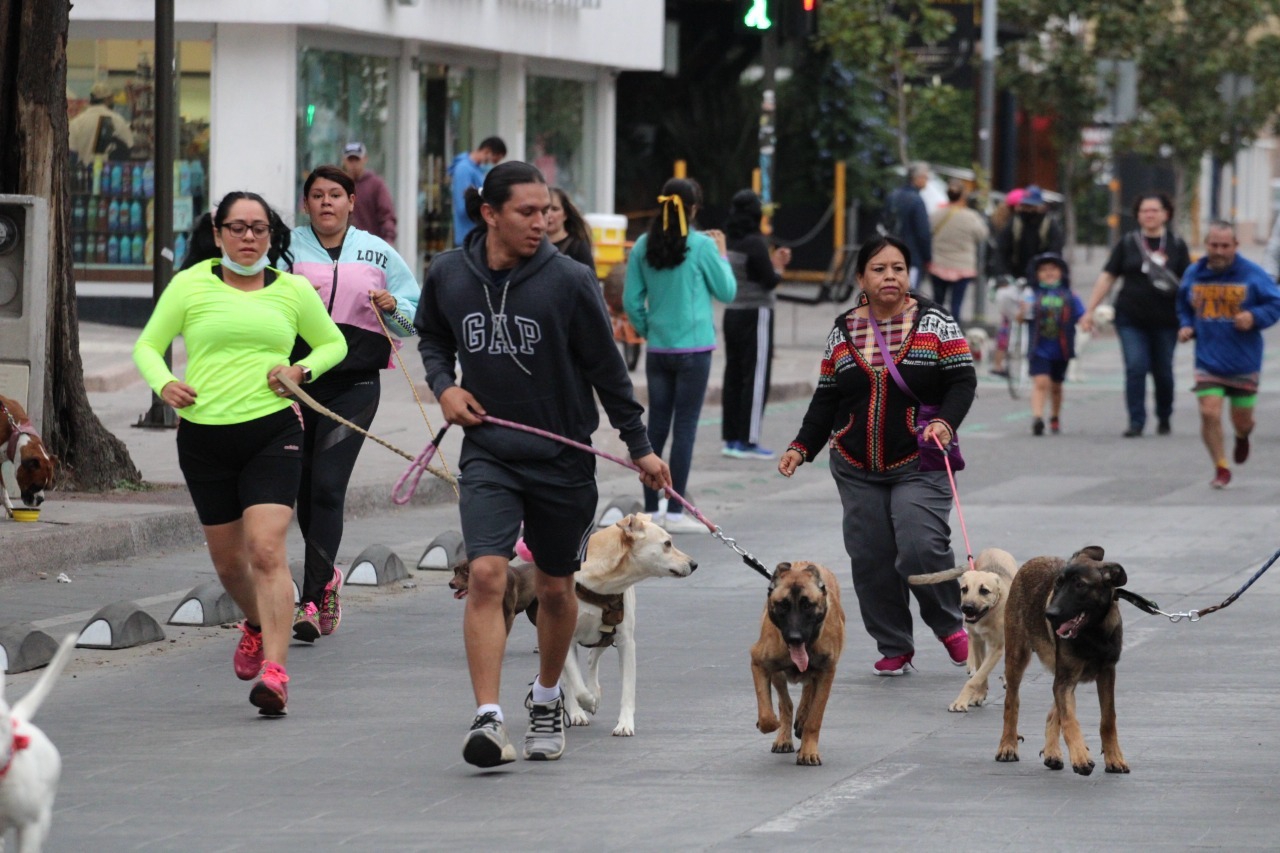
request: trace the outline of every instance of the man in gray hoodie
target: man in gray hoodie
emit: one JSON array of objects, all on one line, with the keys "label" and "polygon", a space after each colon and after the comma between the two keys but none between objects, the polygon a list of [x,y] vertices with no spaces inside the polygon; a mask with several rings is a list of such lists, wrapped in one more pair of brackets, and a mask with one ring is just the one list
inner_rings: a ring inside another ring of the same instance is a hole
[{"label": "man in gray hoodie", "polygon": [[[559,680],[578,619],[574,580],[596,512],[595,457],[550,439],[484,422],[483,415],[504,418],[588,445],[599,422],[596,394],[640,470],[642,483],[657,490],[671,485],[669,469],[652,450],[626,367],[616,346],[598,283],[589,269],[559,253],[545,237],[545,217],[551,198],[542,173],[527,163],[507,162],[492,169],[480,190],[469,193],[468,209],[477,225],[463,246],[437,256],[428,272],[415,321],[428,382],[449,423],[467,428],[460,456],[460,514],[471,574],[464,621],[464,640],[478,710],[462,747],[464,760],[478,767],[491,767],[515,760],[498,701],[506,632],[502,611],[508,564],[523,522],[525,540],[537,563],[539,673],[525,702],[531,717],[523,748],[526,760],[557,760],[563,752],[566,714]],[[457,385],[456,366],[464,375]]]}]

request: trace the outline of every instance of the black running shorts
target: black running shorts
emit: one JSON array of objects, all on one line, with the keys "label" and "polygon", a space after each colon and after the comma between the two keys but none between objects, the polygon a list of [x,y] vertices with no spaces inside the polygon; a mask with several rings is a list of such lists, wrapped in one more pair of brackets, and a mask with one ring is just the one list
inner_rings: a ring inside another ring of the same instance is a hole
[{"label": "black running shorts", "polygon": [[243,423],[220,425],[204,425],[180,420],[177,437],[178,459],[201,524],[207,526],[225,524],[241,519],[245,507],[262,504],[278,504],[293,507],[297,497],[302,471],[303,425],[298,407],[295,403],[291,408]]}]

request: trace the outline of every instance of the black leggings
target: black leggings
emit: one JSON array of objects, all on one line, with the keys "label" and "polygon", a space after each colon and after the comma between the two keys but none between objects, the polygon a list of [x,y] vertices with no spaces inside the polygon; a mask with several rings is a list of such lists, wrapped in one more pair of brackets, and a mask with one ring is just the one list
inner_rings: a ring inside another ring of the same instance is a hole
[{"label": "black leggings", "polygon": [[[325,586],[332,578],[336,555],[342,538],[346,490],[364,439],[362,434],[304,406],[303,469],[297,504],[298,523],[305,540],[305,575],[300,601],[319,604]],[[375,418],[380,398],[380,379],[375,372],[371,377],[330,389],[316,388],[311,396],[335,413],[367,430]]]}]

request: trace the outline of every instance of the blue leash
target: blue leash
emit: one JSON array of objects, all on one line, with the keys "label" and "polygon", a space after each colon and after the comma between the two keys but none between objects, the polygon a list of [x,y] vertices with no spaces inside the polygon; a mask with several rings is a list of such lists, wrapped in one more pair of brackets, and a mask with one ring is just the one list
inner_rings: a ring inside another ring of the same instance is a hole
[{"label": "blue leash", "polygon": [[1204,616],[1227,607],[1237,599],[1259,579],[1280,557],[1280,550],[1277,550],[1265,564],[1258,570],[1237,590],[1221,602],[1204,609],[1172,613],[1161,611],[1155,602],[1140,595],[1124,589],[1117,589],[1116,595],[1149,614],[1165,616],[1175,623],[1185,618],[1191,622],[1197,622]]}]

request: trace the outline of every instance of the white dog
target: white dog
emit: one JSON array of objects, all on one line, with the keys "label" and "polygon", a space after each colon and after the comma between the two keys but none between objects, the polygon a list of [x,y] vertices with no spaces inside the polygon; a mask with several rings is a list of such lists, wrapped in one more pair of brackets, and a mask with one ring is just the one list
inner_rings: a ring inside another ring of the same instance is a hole
[{"label": "white dog", "polygon": [[1081,364],[1080,356],[1087,350],[1094,336],[1104,334],[1111,329],[1114,321],[1114,308],[1110,305],[1105,303],[1098,306],[1093,313],[1093,332],[1077,330],[1075,341],[1075,349],[1076,357],[1072,359],[1068,368],[1067,378],[1070,382],[1083,382],[1085,378]]},{"label": "white dog", "polygon": [[0,724],[4,729],[0,742],[0,851],[4,846],[3,837],[10,826],[15,827],[18,853],[39,853],[50,830],[53,806],[61,771],[61,759],[57,748],[31,720],[71,656],[77,640],[77,634],[69,634],[62,642],[54,657],[33,688],[10,709],[3,697],[3,681],[0,681]]},{"label": "white dog", "polygon": [[620,715],[612,735],[628,737],[634,734],[636,664],[635,633],[635,583],[651,577],[687,577],[697,568],[697,562],[674,546],[670,534],[651,520],[647,514],[636,513],[594,533],[588,541],[586,557],[577,576],[579,603],[574,642],[591,648],[588,657],[588,680],[584,683],[575,648],[571,648],[566,660],[564,671],[566,709],[572,726],[586,726],[600,705],[599,662],[608,645],[618,647],[622,680]]},{"label": "white dog", "polygon": [[989,334],[983,327],[974,326],[965,331],[965,336],[975,364],[981,364],[985,361],[989,340]]}]

